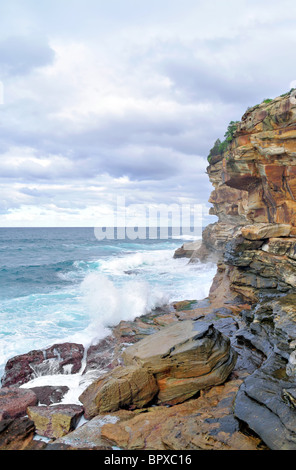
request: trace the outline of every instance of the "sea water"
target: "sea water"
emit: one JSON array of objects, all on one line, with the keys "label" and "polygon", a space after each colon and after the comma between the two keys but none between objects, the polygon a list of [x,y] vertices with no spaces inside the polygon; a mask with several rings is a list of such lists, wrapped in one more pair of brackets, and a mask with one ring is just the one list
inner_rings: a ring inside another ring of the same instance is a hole
[{"label": "sea water", "polygon": [[[97,240],[93,228],[0,228],[0,378],[3,374],[5,364],[9,358],[37,349],[46,348],[56,343],[71,342],[81,343],[86,347],[111,333],[109,328],[116,325],[122,320],[132,320],[156,308],[174,301],[201,299],[207,297],[217,267],[212,264],[189,264],[187,258],[173,259],[174,251],[184,243],[184,238],[129,240]],[[46,378],[39,378],[39,384],[46,384]],[[59,377],[54,379],[64,384],[64,377]],[[71,378],[74,383],[80,379],[76,376]],[[194,240],[194,237],[186,236],[186,241]]]}]

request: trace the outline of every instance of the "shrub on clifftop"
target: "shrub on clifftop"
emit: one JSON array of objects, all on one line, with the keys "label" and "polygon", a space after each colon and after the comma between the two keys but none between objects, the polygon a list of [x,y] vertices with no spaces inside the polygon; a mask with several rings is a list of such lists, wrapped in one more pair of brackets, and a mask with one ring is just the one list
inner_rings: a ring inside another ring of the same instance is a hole
[{"label": "shrub on clifftop", "polygon": [[231,121],[228,126],[227,130],[224,135],[225,138],[223,142],[220,141],[220,139],[217,139],[214,146],[211,150],[209,155],[207,158],[209,163],[211,163],[213,157],[216,156],[221,155],[227,148],[229,144],[233,139],[235,132],[236,132],[239,121]]}]

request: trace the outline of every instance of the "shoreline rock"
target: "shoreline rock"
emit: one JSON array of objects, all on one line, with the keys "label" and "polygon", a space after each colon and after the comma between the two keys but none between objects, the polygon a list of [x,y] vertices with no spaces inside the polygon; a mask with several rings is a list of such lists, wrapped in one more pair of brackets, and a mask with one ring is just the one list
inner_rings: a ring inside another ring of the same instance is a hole
[{"label": "shoreline rock", "polygon": [[53,406],[29,406],[27,409],[28,416],[34,424],[37,434],[44,437],[56,439],[64,436],[74,429],[78,421],[83,414],[83,407],[76,405],[57,405]]},{"label": "shoreline rock", "polygon": [[122,355],[125,365],[129,366],[133,364],[150,371],[156,379],[159,388],[158,399],[158,404],[171,405],[181,403],[195,395],[201,390],[224,382],[230,374],[236,362],[236,354],[230,346],[230,340],[215,329],[212,324],[201,322],[184,321],[175,323],[146,338],[127,348]]},{"label": "shoreline rock", "polygon": [[45,375],[69,373],[72,374],[78,373],[82,366],[82,362],[84,354],[84,348],[81,344],[69,343],[64,343],[62,344],[56,344],[44,350],[35,350],[28,353],[11,358],[6,364],[3,376],[1,380],[2,387],[20,386],[28,382],[38,376]]},{"label": "shoreline rock", "polygon": [[[291,91],[280,97],[249,109],[235,127],[221,154],[211,155],[207,172],[214,188],[209,201],[214,205],[210,213],[218,217],[218,222],[210,225],[203,231],[201,244],[185,244],[175,253],[175,257],[184,256],[191,262],[217,262],[217,273],[206,301],[178,303],[165,311],[152,313],[132,322],[122,322],[114,328],[109,338],[91,347],[87,355],[85,374],[101,375],[88,391],[90,398],[85,410],[90,421],[56,441],[57,448],[98,448],[116,445],[123,449],[256,450],[296,450],[296,300],[296,145],[296,101]],[[9,388],[29,381],[35,371],[52,366],[63,373],[78,370],[84,350],[74,351],[69,344],[61,363],[53,352],[36,351],[9,361],[3,383]],[[118,398],[109,413],[95,415],[109,408],[96,406],[111,387],[119,396],[116,380],[121,379],[124,391],[131,379],[124,375],[131,366],[136,376],[141,368],[155,378],[156,387],[151,395],[154,406],[137,402],[137,393],[128,393],[122,403]],[[16,438],[16,446],[31,446],[32,422],[26,421],[24,437]],[[17,426],[21,417],[11,422],[1,421],[6,428]],[[5,441],[0,422],[0,443]],[[174,331],[171,338],[167,331]]]},{"label": "shoreline rock", "polygon": [[[182,329],[182,325],[191,318],[193,314],[201,319],[196,322],[202,322],[206,321],[207,326],[202,327],[205,331],[211,329],[213,322],[220,332],[230,337],[238,358],[236,365],[229,379],[225,383],[226,388],[229,382],[234,384],[236,389],[243,375],[253,372],[257,366],[252,363],[251,355],[249,362],[245,358],[249,350],[244,350],[244,357],[241,356],[242,345],[237,348],[235,335],[238,330],[235,319],[233,319],[231,310],[215,309],[207,301],[195,302],[197,301],[175,302],[175,309],[171,311],[171,318],[173,322],[169,327],[177,323]],[[27,444],[28,450],[38,448],[42,450],[50,449],[63,450],[88,449],[103,449],[110,448],[110,443],[100,437],[96,439],[96,432],[97,426],[93,426],[92,422],[101,423],[102,428],[105,420],[109,416],[112,422],[135,418],[144,412],[142,419],[153,411],[153,421],[159,425],[163,425],[163,419],[167,418],[162,414],[162,410],[173,410],[180,405],[173,405],[168,408],[159,404],[151,408],[144,408],[144,410],[135,409],[132,405],[129,410],[121,410],[97,416],[86,421],[86,423],[62,437],[57,439],[50,443],[45,445],[37,442]],[[149,325],[154,323],[154,319],[158,318],[158,331],[164,330],[168,320],[168,310],[164,309],[162,313],[165,319],[162,325],[160,319],[162,315],[160,311],[155,312],[140,319],[130,322],[129,326],[134,332],[135,346],[139,341],[143,340],[143,336],[137,333],[138,326],[140,334],[143,320]],[[116,335],[111,341],[111,337],[106,341],[102,340],[101,348],[98,344],[98,351],[102,354],[105,348],[109,348],[113,340],[116,344],[128,346],[123,341],[126,336],[126,328],[116,328]],[[209,393],[201,391],[199,398],[188,399],[184,402],[184,406],[191,412],[186,413],[186,421],[190,422],[192,410],[192,406],[200,406],[204,399],[204,393]],[[248,436],[238,431],[235,446],[238,448],[249,448],[253,450],[254,446]],[[211,406],[213,406],[212,413],[216,413],[215,408],[220,399],[223,401],[223,393],[220,397],[221,390],[224,390],[224,386],[214,385],[209,389],[216,397]],[[228,449],[230,445],[216,437],[212,448],[215,448]],[[153,430],[152,437],[157,443],[160,437],[156,427],[155,434]],[[255,448],[263,449],[261,440],[257,438]],[[235,423],[235,418],[233,415],[232,406],[227,410],[227,414],[231,415]],[[136,422],[135,432],[141,421],[139,417]],[[121,351],[117,357],[116,361],[122,356],[121,345],[119,349]],[[123,360],[121,359],[122,369],[129,366],[123,366]],[[119,331],[121,331],[123,335],[120,340]],[[212,446],[203,444],[206,449]],[[109,373],[115,370],[112,366]],[[240,426],[236,423],[236,430]],[[163,444],[156,444],[163,448]],[[115,359],[110,356],[111,362]],[[160,413],[154,414],[157,409]],[[195,428],[190,427],[193,433]],[[100,358],[98,358],[98,364],[100,364]],[[205,443],[205,436],[202,441]],[[39,406],[36,408],[45,408]],[[214,426],[220,426],[218,423]],[[151,335],[155,334],[154,330]],[[229,439],[232,440],[229,434]],[[86,375],[90,372],[89,370]]]},{"label": "shoreline rock", "polygon": [[100,414],[113,412],[123,408],[133,407],[134,408],[142,408],[148,405],[153,399],[158,392],[158,388],[157,383],[153,375],[146,369],[133,366],[125,367],[119,366],[109,373],[100,378],[91,384],[83,393],[79,398],[84,407],[84,415],[86,419],[90,419]]},{"label": "shoreline rock", "polygon": [[180,248],[175,251],[174,256],[175,259],[179,258],[183,258],[183,257],[187,258],[191,258],[194,252],[200,248],[202,243],[201,239],[196,241],[183,244]]},{"label": "shoreline rock", "polygon": [[4,420],[17,418],[22,417],[26,415],[27,407],[30,406],[36,405],[38,400],[36,394],[31,390],[26,390],[18,388],[0,388],[0,423]]}]

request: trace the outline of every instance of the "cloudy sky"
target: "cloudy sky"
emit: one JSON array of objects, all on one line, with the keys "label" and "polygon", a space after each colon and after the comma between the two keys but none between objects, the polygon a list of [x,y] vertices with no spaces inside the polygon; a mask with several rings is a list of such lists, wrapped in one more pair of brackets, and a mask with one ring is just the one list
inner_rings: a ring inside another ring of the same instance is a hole
[{"label": "cloudy sky", "polygon": [[294,0],[148,0],[0,0],[0,100],[3,94],[0,107],[0,226],[96,226],[100,217],[111,212],[118,197],[126,197],[126,204],[203,204],[205,217],[209,208],[208,199],[212,188],[205,173],[208,153],[217,137],[222,138],[230,120],[239,120],[247,108],[267,98],[273,98],[289,90],[296,79],[295,55],[296,43],[296,4]]}]

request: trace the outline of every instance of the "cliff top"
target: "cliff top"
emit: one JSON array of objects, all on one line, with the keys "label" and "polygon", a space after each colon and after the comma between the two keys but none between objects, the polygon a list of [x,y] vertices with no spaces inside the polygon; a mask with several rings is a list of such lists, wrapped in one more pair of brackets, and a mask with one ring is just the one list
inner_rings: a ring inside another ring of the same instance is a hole
[{"label": "cliff top", "polygon": [[[224,136],[225,138],[222,143],[218,138],[214,146],[211,150],[208,158],[209,164],[214,164],[221,160],[224,153],[228,152],[233,141],[240,136],[262,132],[274,132],[288,126],[292,131],[291,126],[296,124],[296,89],[292,88],[290,91],[274,99],[264,99],[261,103],[247,109],[240,121],[231,121],[229,124]],[[270,136],[266,133],[266,139]]]}]

